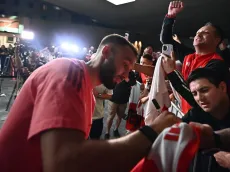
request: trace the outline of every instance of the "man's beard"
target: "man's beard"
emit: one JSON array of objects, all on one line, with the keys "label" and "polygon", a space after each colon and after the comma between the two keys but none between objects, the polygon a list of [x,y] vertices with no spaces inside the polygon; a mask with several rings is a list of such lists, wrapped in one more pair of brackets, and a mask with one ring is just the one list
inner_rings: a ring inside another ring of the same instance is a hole
[{"label": "man's beard", "polygon": [[109,58],[109,60],[107,60],[101,65],[100,70],[100,71],[99,75],[101,83],[106,87],[106,88],[111,89],[115,88],[116,84],[117,83],[113,81],[116,71],[116,68],[115,67],[113,58]]}]

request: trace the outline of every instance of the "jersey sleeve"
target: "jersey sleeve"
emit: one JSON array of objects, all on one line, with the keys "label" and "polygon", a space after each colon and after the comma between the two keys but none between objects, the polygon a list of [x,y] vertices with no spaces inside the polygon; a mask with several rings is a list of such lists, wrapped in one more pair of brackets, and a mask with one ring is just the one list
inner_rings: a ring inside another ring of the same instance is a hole
[{"label": "jersey sleeve", "polygon": [[[56,129],[60,128],[73,129],[79,130],[85,133],[85,129],[86,121],[85,112],[84,93],[74,86],[72,82],[77,83],[79,79],[84,80],[80,77],[78,77],[68,80],[69,76],[61,75],[57,74],[50,77],[46,77],[45,81],[41,82],[44,83],[36,87],[36,94],[34,102],[34,107],[31,121],[28,135],[28,139],[44,131],[51,129]],[[79,76],[78,74],[73,76]]]}]

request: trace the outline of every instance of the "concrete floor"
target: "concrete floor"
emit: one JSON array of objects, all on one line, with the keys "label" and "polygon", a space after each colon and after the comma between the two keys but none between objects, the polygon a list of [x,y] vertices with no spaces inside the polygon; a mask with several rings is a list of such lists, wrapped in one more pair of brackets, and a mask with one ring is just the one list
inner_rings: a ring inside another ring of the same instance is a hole
[{"label": "concrete floor", "polygon": [[[7,117],[8,111],[6,111],[6,109],[7,103],[8,103],[16,81],[14,81],[11,79],[4,79],[3,83],[2,84],[2,93],[3,93],[7,96],[3,97],[0,97],[0,129],[3,124],[5,120]],[[108,114],[107,105],[107,101],[105,104],[105,113],[104,124],[103,133],[101,137],[102,138],[104,138],[105,130],[106,126],[106,122]],[[119,129],[120,134],[123,135],[126,133],[125,126],[125,121],[123,120]],[[113,128],[114,124],[112,125],[110,136],[111,134],[111,138],[113,138]],[[13,100],[12,99],[11,106],[13,102]],[[115,119],[114,122],[115,124]]]},{"label": "concrete floor", "polygon": [[[7,110],[6,112],[6,107],[8,103],[16,81],[15,81],[11,79],[4,79],[2,83],[2,87],[1,87],[2,89],[0,94],[3,93],[5,94],[5,96],[1,96],[0,99],[0,127],[2,126],[7,116],[8,112]],[[12,99],[11,106],[13,102],[13,101]],[[0,79],[1,81],[1,77]]]}]

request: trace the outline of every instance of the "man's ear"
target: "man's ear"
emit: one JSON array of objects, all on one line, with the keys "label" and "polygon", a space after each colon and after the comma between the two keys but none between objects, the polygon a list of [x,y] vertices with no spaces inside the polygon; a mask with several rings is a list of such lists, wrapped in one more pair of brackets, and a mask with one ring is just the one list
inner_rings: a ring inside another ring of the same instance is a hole
[{"label": "man's ear", "polygon": [[227,86],[225,82],[223,80],[219,85],[219,87],[221,90],[222,91],[226,93],[227,93]]},{"label": "man's ear", "polygon": [[216,40],[215,38],[217,46],[219,46],[219,45],[221,42],[221,38],[220,37],[216,37]]},{"label": "man's ear", "polygon": [[111,51],[111,47],[109,45],[105,45],[102,49],[102,56],[104,60],[109,58],[110,53]]}]

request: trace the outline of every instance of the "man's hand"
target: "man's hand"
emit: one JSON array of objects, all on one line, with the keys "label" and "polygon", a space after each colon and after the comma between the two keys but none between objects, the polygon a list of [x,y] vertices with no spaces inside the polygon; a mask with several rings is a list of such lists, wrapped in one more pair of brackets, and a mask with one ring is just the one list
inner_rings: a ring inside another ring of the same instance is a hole
[{"label": "man's hand", "polygon": [[210,128],[212,127],[206,124],[203,124],[192,122],[188,124],[199,128],[200,128],[201,132],[200,141],[200,148],[203,149],[207,149],[214,148],[215,146],[215,142],[213,132],[214,132],[212,128]]},{"label": "man's hand", "polygon": [[160,54],[163,56],[162,61],[162,66],[164,70],[166,73],[167,74],[171,73],[172,72],[176,69],[175,56],[175,55],[172,51],[171,57],[169,57],[163,54]]},{"label": "man's hand", "polygon": [[150,125],[154,130],[155,131],[159,134],[166,128],[170,127],[175,124],[182,121],[181,120],[181,119],[177,117],[172,113],[167,111],[162,112],[153,122],[152,125]]},{"label": "man's hand", "polygon": [[230,153],[228,152],[221,151],[215,154],[214,155],[214,156],[219,165],[225,168],[230,168]]},{"label": "man's hand", "polygon": [[172,16],[176,16],[177,14],[183,10],[184,6],[183,2],[179,1],[173,1],[171,2],[170,2],[168,10],[168,15]]},{"label": "man's hand", "polygon": [[179,38],[175,33],[173,36],[172,36],[174,40],[180,44],[181,44],[181,42]]},{"label": "man's hand", "polygon": [[225,50],[227,47],[227,43],[226,42],[228,41],[224,40],[220,43],[219,47],[221,51]]}]

